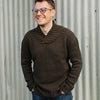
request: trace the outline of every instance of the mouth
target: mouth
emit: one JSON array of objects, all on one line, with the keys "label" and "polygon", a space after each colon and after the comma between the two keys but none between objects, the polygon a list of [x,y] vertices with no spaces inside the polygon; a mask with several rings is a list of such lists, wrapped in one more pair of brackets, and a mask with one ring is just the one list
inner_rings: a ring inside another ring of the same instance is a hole
[{"label": "mouth", "polygon": [[44,20],[44,18],[38,17],[37,20],[40,21]]}]

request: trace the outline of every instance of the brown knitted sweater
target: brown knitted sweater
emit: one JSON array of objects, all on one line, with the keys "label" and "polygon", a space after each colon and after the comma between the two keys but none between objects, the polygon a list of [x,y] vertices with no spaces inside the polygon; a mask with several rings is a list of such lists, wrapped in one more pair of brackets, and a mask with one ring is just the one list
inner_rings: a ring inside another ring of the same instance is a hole
[{"label": "brown knitted sweater", "polygon": [[[55,97],[59,95],[62,90],[63,92],[64,90],[65,94],[69,94],[73,88],[79,76],[81,69],[82,65],[81,54],[79,48],[78,42],[74,34],[69,30],[61,26],[57,25],[54,23],[52,27],[47,36],[44,35],[39,26],[38,26],[34,29],[28,32],[27,33],[24,38],[22,42],[21,57],[21,62],[23,71],[25,78],[26,81],[31,92],[32,88],[34,88],[36,94],[45,97]],[[31,64],[32,60],[34,62],[32,68]],[[71,64],[69,62],[70,60]]]}]

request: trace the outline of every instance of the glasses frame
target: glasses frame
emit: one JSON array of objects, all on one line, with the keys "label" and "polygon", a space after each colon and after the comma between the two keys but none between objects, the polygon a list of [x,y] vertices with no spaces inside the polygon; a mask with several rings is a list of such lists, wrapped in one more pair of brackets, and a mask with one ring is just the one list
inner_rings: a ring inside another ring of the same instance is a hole
[{"label": "glasses frame", "polygon": [[42,14],[43,14],[48,10],[52,10],[54,8],[47,8],[43,7],[45,8],[36,9],[32,9],[32,10],[35,14],[36,16],[40,10],[41,15]]}]

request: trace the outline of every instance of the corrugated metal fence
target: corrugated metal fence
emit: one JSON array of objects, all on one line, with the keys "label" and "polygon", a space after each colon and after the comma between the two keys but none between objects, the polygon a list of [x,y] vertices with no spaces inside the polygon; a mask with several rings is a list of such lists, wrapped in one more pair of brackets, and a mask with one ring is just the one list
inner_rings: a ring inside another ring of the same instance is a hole
[{"label": "corrugated metal fence", "polygon": [[[56,8],[57,12],[55,17],[57,21],[57,23],[66,27],[73,31],[77,37],[79,41],[80,47],[82,53],[83,61],[83,68],[80,76],[78,82],[77,82],[73,91],[74,100],[100,100],[100,0],[55,0],[56,4]],[[25,83],[21,67],[20,60],[20,56],[21,42],[26,32],[34,27],[35,25],[34,16],[33,18],[32,10],[34,3],[32,0],[0,0],[0,100],[31,100],[31,94],[26,87],[26,83]]]}]

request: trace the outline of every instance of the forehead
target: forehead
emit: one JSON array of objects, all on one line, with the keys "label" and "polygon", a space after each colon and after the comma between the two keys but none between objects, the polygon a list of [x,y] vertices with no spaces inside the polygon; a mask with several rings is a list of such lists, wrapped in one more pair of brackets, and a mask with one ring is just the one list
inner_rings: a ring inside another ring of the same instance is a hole
[{"label": "forehead", "polygon": [[51,5],[46,1],[42,1],[44,2],[37,2],[35,5],[35,9],[46,8],[51,8]]}]

